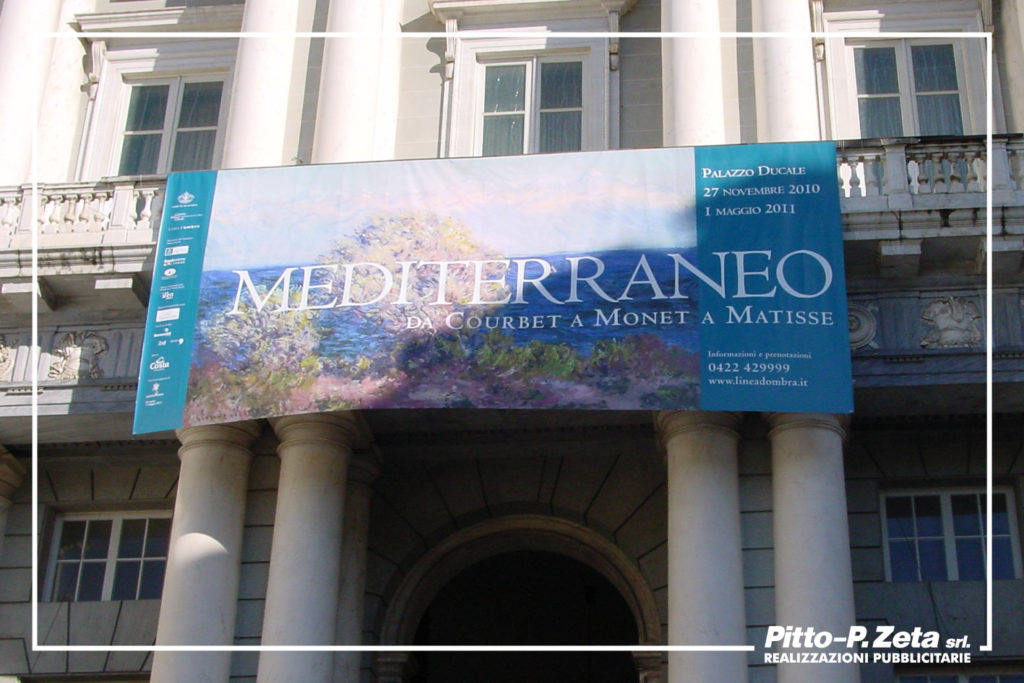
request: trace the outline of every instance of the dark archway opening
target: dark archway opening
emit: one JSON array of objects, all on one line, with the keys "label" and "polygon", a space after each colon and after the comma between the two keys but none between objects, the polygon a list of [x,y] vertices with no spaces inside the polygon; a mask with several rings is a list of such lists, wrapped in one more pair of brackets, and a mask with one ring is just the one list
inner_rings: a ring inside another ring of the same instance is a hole
[{"label": "dark archway opening", "polygon": [[[625,645],[637,643],[636,620],[620,594],[600,573],[577,561],[551,552],[519,551],[497,555],[466,568],[439,591],[420,622],[414,644],[425,645]],[[486,653],[429,652],[416,654],[417,668],[413,683],[464,683],[469,680],[496,683],[636,683],[637,675],[630,652]]]}]

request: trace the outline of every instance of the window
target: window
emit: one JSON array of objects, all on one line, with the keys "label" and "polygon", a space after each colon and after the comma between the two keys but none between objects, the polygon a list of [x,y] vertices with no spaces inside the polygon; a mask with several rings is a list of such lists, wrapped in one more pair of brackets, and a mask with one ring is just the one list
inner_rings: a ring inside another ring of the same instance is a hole
[{"label": "window", "polygon": [[[937,135],[978,135],[986,133],[986,63],[984,38],[967,36],[985,31],[985,21],[977,5],[953,7],[936,3],[891,3],[884,12],[849,5],[824,10],[816,27],[825,31],[822,73],[826,108],[826,129],[831,137],[847,139]],[[995,128],[1003,126],[997,106]],[[924,36],[928,32],[937,34],[933,37]]]},{"label": "window", "polygon": [[204,170],[212,168],[220,116],[223,81],[187,81],[177,78],[165,83],[138,84],[131,86],[118,170],[118,175],[141,175],[177,171]]},{"label": "window", "polygon": [[511,36],[507,38],[484,38],[460,41],[455,73],[452,82],[452,106],[446,121],[447,135],[446,153],[450,156],[487,156],[531,153],[599,150],[608,149],[612,126],[608,107],[609,73],[607,63],[607,47],[600,41],[557,39],[537,40]]},{"label": "window", "polygon": [[169,511],[118,515],[67,515],[57,520],[48,581],[50,601],[83,601],[151,599],[160,597],[166,564],[171,522]]},{"label": "window", "polygon": [[[888,578],[895,582],[963,580],[983,580],[985,570],[985,492],[976,490],[951,490],[938,492],[890,493],[883,498],[883,530]],[[1012,512],[1012,498],[1009,490],[998,490],[993,493],[993,558],[993,579],[1011,579],[1021,574],[1015,516]]]},{"label": "window", "polygon": [[583,62],[576,60],[558,60],[534,58],[518,63],[485,65],[482,117],[482,135],[481,154],[485,156],[519,154],[525,151],[548,152],[579,151],[582,145],[583,89]]},{"label": "window", "polygon": [[856,81],[860,136],[866,138],[912,135],[963,135],[964,129],[956,52],[953,45],[947,43],[919,44],[908,41],[888,41],[883,43],[873,42],[853,47]]}]

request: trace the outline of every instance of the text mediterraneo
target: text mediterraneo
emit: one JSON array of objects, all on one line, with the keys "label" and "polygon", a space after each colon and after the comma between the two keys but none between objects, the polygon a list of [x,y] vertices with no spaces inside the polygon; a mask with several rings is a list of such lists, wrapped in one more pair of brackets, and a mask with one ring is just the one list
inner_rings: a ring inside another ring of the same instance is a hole
[{"label": "text mediterraneo", "polygon": [[[250,270],[235,270],[237,288],[228,315],[239,315],[248,307],[271,313],[393,305],[418,308],[435,306],[490,307],[545,303],[546,315],[497,318],[494,327],[555,327],[561,316],[549,314],[552,306],[595,302],[595,325],[644,324],[637,313],[628,313],[628,307],[654,301],[681,303],[679,308],[643,314],[652,317],[651,324],[690,324],[693,313],[687,306],[687,282],[699,281],[725,305],[713,314],[706,306],[700,324],[728,324],[830,326],[837,324],[832,310],[808,310],[806,306],[829,291],[834,281],[833,265],[819,252],[801,248],[783,253],[767,250],[713,251],[710,266],[702,269],[678,252],[636,251],[630,268],[617,274],[608,273],[603,258],[593,255],[467,260],[325,263],[284,267],[269,274],[262,268],[255,282]],[[458,310],[445,318],[443,324],[452,329],[479,327],[485,323]],[[430,317],[409,316],[408,326],[431,326]],[[788,300],[794,304],[791,308],[778,307],[777,301]],[[571,326],[580,326],[580,315],[576,314]]]}]

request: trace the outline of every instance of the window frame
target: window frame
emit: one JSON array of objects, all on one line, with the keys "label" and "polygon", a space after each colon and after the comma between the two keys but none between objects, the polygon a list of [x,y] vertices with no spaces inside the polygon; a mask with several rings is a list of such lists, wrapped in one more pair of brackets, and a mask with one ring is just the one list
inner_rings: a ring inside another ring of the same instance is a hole
[{"label": "window frame", "polygon": [[[164,175],[172,171],[172,165],[179,134],[182,130],[180,124],[184,89],[187,85],[197,83],[220,83],[222,87],[221,91],[217,122],[214,128],[215,134],[215,141],[209,169],[189,169],[193,170],[210,170],[218,167],[221,156],[226,118],[226,95],[224,78],[216,74],[186,75],[166,75],[162,77],[149,78],[142,74],[133,74],[125,77],[125,89],[118,119],[121,123],[121,131],[116,149],[113,153],[115,164],[114,173],[121,176],[120,165],[125,141],[131,131],[127,131],[127,121],[132,92],[137,87],[169,85],[156,170],[151,174],[140,175]],[[188,128],[188,130],[209,129],[209,126]]]},{"label": "window frame", "polygon": [[[54,594],[58,568],[61,539],[65,523],[81,521],[93,522],[112,521],[110,536],[107,545],[106,557],[101,561],[104,565],[104,576],[99,601],[111,601],[118,558],[118,549],[124,522],[128,520],[143,519],[147,520],[147,533],[149,520],[158,519],[172,520],[173,511],[169,509],[154,508],[136,510],[100,511],[57,513],[50,536],[51,542],[46,567],[42,602],[97,602],[92,600],[57,601]],[[130,560],[139,559],[163,559],[166,572],[168,554],[146,558],[125,558]],[[141,569],[135,592],[137,597],[139,588],[138,582],[141,578]],[[134,597],[123,600],[154,599]],[[168,543],[171,536],[171,529],[168,528]],[[99,558],[91,561],[99,565]],[[79,566],[84,561],[80,557]]]},{"label": "window frame", "polygon": [[[914,85],[912,47],[947,45],[952,46],[958,88],[957,92],[963,130],[959,133],[949,133],[953,135],[968,135],[973,127],[969,116],[970,112],[969,94],[966,87],[962,51],[957,47],[955,39],[934,38],[928,39],[847,39],[846,46],[850,53],[849,66],[855,68],[854,52],[862,48],[893,48],[895,52],[897,79],[897,94],[900,104],[902,134],[896,137],[907,137],[923,135],[920,131],[920,114],[917,101],[918,93]],[[843,125],[851,127],[856,126],[858,137],[864,137],[860,130],[859,107],[861,98],[854,69],[851,79],[853,86],[854,107],[841,114],[841,118],[850,117]]]},{"label": "window frame", "polygon": [[[219,81],[223,82],[211,171],[219,168],[222,155],[225,125],[229,105],[237,40],[233,39],[212,39],[199,41],[154,42],[143,47],[133,42],[120,40],[114,41],[104,49],[96,49],[93,59],[96,78],[95,96],[88,109],[76,175],[79,181],[119,178],[119,169],[132,87],[138,85],[158,85],[177,81],[181,83]],[[172,152],[165,154],[161,149],[161,157],[167,162],[152,175],[161,176],[167,174]],[[173,117],[176,126],[180,110],[176,106]]]},{"label": "window frame", "polygon": [[[523,114],[524,118],[523,135],[523,154],[546,153],[540,149],[540,118],[544,111],[541,106],[542,94],[541,90],[542,84],[541,76],[543,65],[558,63],[577,63],[584,64],[583,55],[559,52],[554,54],[540,54],[510,58],[506,56],[490,58],[485,56],[478,59],[482,87],[477,89],[478,100],[476,108],[480,115],[474,146],[477,155],[483,155],[484,122],[490,116],[501,116],[502,112],[487,112],[485,106],[486,79],[487,69],[491,67],[512,66],[525,66],[524,80],[525,86]],[[583,151],[587,88],[586,79],[581,74],[581,86],[583,91],[578,109],[581,113],[581,138],[579,151]]]},{"label": "window frame", "polygon": [[[956,10],[903,6],[894,8],[883,16],[871,10],[847,10],[823,13],[823,26],[828,35],[825,39],[825,62],[822,76],[825,81],[827,115],[826,122],[830,137],[837,139],[863,139],[860,129],[858,91],[856,77],[854,50],[859,47],[902,45],[902,49],[897,48],[897,66],[912,77],[910,54],[910,45],[949,44],[953,46],[964,136],[984,134],[986,130],[985,55],[983,39],[969,36],[960,37],[954,34],[979,33],[985,29],[977,9]],[[901,115],[903,119],[903,137],[918,137],[917,100],[913,96],[913,89],[907,90],[908,83],[900,81]],[[900,33],[918,33],[936,32],[936,37],[903,38]],[[915,115],[912,128],[907,128],[909,102]],[[997,129],[1003,125],[999,119],[993,122]],[[995,116],[999,116],[999,103],[995,103]]]},{"label": "window frame", "polygon": [[528,64],[526,110],[529,119],[524,128],[524,154],[537,153],[537,138],[539,111],[540,64],[548,62],[582,62],[581,151],[605,150],[610,147],[608,46],[607,39],[523,38],[511,33],[508,37],[464,38],[459,40],[456,50],[456,65],[452,85],[452,105],[448,123],[448,156],[481,156],[483,141],[484,97],[487,66]]},{"label": "window frame", "polygon": [[[892,576],[892,562],[890,553],[888,521],[886,511],[886,501],[890,498],[924,496],[939,496],[942,525],[942,536],[946,575],[945,581],[964,581],[973,579],[960,579],[957,560],[956,541],[958,537],[953,524],[952,505],[952,495],[980,495],[983,516],[986,490],[982,487],[932,487],[928,488],[910,488],[886,490],[879,494],[879,512],[886,583],[894,583]],[[1011,580],[1022,578],[1022,563],[1017,508],[1013,489],[1009,486],[995,486],[992,494],[1006,496],[1013,576]],[[897,583],[923,583],[928,581],[919,577],[917,580]],[[985,539],[985,529],[982,528],[981,539]],[[910,538],[917,539],[921,537],[916,534]],[[920,562],[917,573],[921,574]]]}]

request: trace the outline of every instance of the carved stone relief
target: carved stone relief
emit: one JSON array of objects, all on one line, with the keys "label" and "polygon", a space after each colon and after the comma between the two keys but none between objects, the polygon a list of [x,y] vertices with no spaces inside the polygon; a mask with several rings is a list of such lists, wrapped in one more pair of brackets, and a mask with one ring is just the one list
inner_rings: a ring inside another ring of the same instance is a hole
[{"label": "carved stone relief", "polygon": [[7,382],[12,381],[16,354],[16,348],[8,345],[5,335],[0,334],[0,382]]},{"label": "carved stone relief", "polygon": [[108,350],[108,344],[105,338],[93,332],[67,332],[60,336],[52,351],[52,359],[48,374],[48,379],[59,380],[73,380],[81,378],[96,378],[104,376],[99,364],[99,357]]},{"label": "carved stone relief", "polygon": [[981,314],[976,304],[967,298],[951,296],[934,299],[924,307],[921,317],[926,326],[926,332],[919,344],[925,348],[956,348],[980,346],[984,340],[980,322]]},{"label": "carved stone relief", "polygon": [[874,342],[878,330],[876,317],[873,311],[866,306],[855,303],[848,303],[848,318],[850,342],[851,349],[859,349],[867,347],[878,347]]}]

